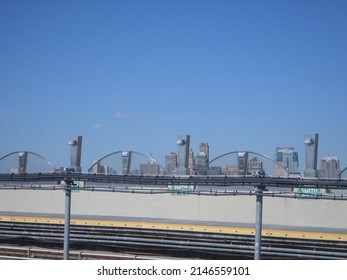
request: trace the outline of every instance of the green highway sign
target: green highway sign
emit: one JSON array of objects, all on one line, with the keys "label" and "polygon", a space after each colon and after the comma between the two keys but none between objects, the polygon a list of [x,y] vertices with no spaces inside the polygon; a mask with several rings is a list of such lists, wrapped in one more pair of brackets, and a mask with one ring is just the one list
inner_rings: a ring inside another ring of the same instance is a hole
[{"label": "green highway sign", "polygon": [[299,198],[309,199],[313,199],[321,195],[321,190],[318,188],[298,188]]}]

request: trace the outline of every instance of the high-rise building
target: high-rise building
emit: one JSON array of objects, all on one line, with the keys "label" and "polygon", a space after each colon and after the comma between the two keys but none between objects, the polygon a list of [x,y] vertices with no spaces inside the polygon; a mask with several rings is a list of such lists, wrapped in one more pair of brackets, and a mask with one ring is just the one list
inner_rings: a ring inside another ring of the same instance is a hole
[{"label": "high-rise building", "polygon": [[194,161],[195,173],[198,174],[203,175],[207,175],[208,173],[209,165],[208,167],[209,157],[209,147],[208,143],[201,143],[199,146],[199,151],[195,157],[194,156]]},{"label": "high-rise building", "polygon": [[194,153],[192,149],[190,149],[188,157],[188,173],[192,175],[196,174],[195,158]]},{"label": "high-rise building", "polygon": [[94,160],[94,162],[92,170],[91,174],[92,173],[97,174],[101,173],[100,170],[100,162],[96,160]]},{"label": "high-rise building", "polygon": [[306,135],[304,141],[306,157],[306,168],[304,174],[305,176],[310,177],[317,177],[318,173],[317,171],[318,151],[318,136],[320,136],[316,133],[314,134]]},{"label": "high-rise building", "polygon": [[100,167],[103,172],[102,173],[106,175],[110,175],[112,172],[112,168],[108,165],[104,165]]},{"label": "high-rise building", "polygon": [[27,171],[27,167],[28,153],[26,152],[19,152],[19,160],[18,173],[26,173]]},{"label": "high-rise building", "polygon": [[239,175],[247,175],[248,171],[247,170],[248,156],[248,152],[239,152],[237,153],[237,157],[238,171]]},{"label": "high-rise building", "polygon": [[154,162],[155,161],[151,161],[145,164],[140,164],[140,174],[143,175],[158,175],[160,170],[160,169],[159,165]]},{"label": "high-rise building", "polygon": [[177,142],[176,142],[178,146],[178,159],[177,174],[180,175],[187,175],[189,174],[189,170],[188,166],[189,162],[190,142],[190,135],[179,135],[178,138]]},{"label": "high-rise building", "polygon": [[321,161],[321,164],[320,177],[327,178],[338,178],[339,173],[341,172],[340,167],[340,162],[336,156],[326,156],[328,157],[324,157]]},{"label": "high-rise building", "polygon": [[130,151],[126,152],[122,152],[122,173],[123,175],[130,174],[131,163],[132,157],[132,152]]},{"label": "high-rise building", "polygon": [[199,146],[199,152],[200,154],[205,156],[207,160],[208,163],[209,159],[209,144],[206,142],[202,143]]},{"label": "high-rise building", "polygon": [[204,152],[200,152],[194,157],[195,165],[196,174],[201,175],[207,175],[208,171],[208,159]]},{"label": "high-rise building", "polygon": [[82,136],[78,136],[72,140],[71,139],[68,143],[70,146],[70,167],[73,171],[77,172],[81,172],[81,158],[82,140]]},{"label": "high-rise building", "polygon": [[165,173],[170,175],[174,174],[177,168],[177,154],[173,152],[171,152],[171,153],[165,156]]},{"label": "high-rise building", "polygon": [[285,176],[289,174],[287,173],[298,173],[299,164],[298,155],[298,154],[293,147],[277,147],[276,150],[276,159],[275,159],[278,164],[275,165],[274,171],[274,175],[277,176]]},{"label": "high-rise building", "polygon": [[263,169],[263,162],[258,160],[257,157],[254,157],[248,161],[248,165],[247,172],[248,170],[248,175],[252,175],[256,174],[261,170]]}]

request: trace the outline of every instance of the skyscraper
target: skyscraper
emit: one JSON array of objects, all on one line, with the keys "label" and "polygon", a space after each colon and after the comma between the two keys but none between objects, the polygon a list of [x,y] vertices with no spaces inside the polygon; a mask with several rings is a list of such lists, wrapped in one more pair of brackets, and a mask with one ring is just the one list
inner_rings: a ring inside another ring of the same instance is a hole
[{"label": "skyscraper", "polygon": [[336,156],[326,156],[321,160],[321,164],[320,177],[327,178],[338,178],[339,173],[341,172],[340,167],[340,162]]},{"label": "skyscraper", "polygon": [[82,140],[82,136],[78,136],[72,140],[71,139],[68,143],[70,146],[70,167],[73,171],[77,172],[81,172],[81,158]]},{"label": "skyscraper", "polygon": [[209,159],[209,144],[206,142],[202,143],[199,146],[199,151],[201,155],[203,154],[206,158],[208,163]]},{"label": "skyscraper", "polygon": [[28,153],[26,152],[20,152],[19,155],[19,160],[18,173],[26,173],[27,171],[27,167]]},{"label": "skyscraper", "polygon": [[143,175],[155,175],[159,174],[160,170],[160,168],[158,164],[157,164],[153,161],[149,161],[148,163],[144,164],[140,164],[140,174]]},{"label": "skyscraper", "polygon": [[165,173],[168,174],[173,175],[177,168],[177,154],[173,152],[171,152],[171,153],[165,156]]},{"label": "skyscraper", "polygon": [[276,162],[280,165],[275,165],[274,171],[274,175],[279,176],[285,176],[289,174],[287,173],[297,173],[298,171],[299,163],[298,158],[298,154],[293,147],[277,147],[276,150]]},{"label": "skyscraper", "polygon": [[317,177],[318,174],[317,169],[318,149],[318,136],[320,136],[316,133],[314,134],[306,135],[304,141],[306,157],[306,167],[304,175],[308,177]]},{"label": "skyscraper", "polygon": [[239,173],[239,175],[247,175],[248,172],[247,171],[248,156],[248,152],[238,152],[237,155],[237,161]]},{"label": "skyscraper", "polygon": [[189,173],[188,165],[189,163],[190,142],[190,135],[179,135],[178,138],[177,142],[176,142],[178,146],[178,164],[177,171],[178,175],[188,175]]},{"label": "skyscraper", "polygon": [[199,150],[198,154],[194,157],[195,166],[195,170],[197,174],[203,175],[207,175],[208,173],[209,165],[208,167],[209,157],[209,147],[208,143],[201,143],[199,146]]},{"label": "skyscraper", "polygon": [[126,152],[122,152],[122,173],[123,175],[130,174],[131,163],[132,157],[132,152],[130,151]]}]

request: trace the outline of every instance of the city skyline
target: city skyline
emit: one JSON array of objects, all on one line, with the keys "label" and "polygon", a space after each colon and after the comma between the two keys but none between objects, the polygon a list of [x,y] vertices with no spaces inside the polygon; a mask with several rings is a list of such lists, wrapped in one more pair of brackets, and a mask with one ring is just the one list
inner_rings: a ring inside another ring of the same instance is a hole
[{"label": "city skyline", "polygon": [[248,150],[274,157],[276,147],[294,147],[299,156],[299,171],[303,172],[305,161],[304,135],[308,133],[320,133],[318,159],[333,153],[339,158],[341,169],[347,166],[347,138],[345,105],[347,101],[347,42],[345,34],[347,27],[347,1],[271,1],[222,1],[191,0],[163,1],[152,0],[106,1],[82,0],[70,1],[19,1],[0,1],[0,35],[3,42],[0,46],[0,157],[15,151],[32,151],[44,156],[58,166],[69,166],[69,140],[78,135],[83,136],[83,151],[81,162],[84,171],[96,159],[117,150],[133,150],[149,155],[163,163],[166,154],[177,149],[176,136],[180,134],[192,134],[191,145],[196,152],[200,143],[207,142],[210,147],[210,159],[227,152]]},{"label": "city skyline", "polygon": [[[230,151],[223,154],[230,154],[236,156],[234,160],[228,159],[224,165],[214,161],[220,157],[223,158],[222,154],[217,156],[210,158],[210,146],[208,142],[201,142],[195,151],[190,145],[191,135],[179,135],[176,142],[177,150],[166,153],[164,161],[139,152],[131,150],[127,151],[115,151],[95,160],[88,167],[81,165],[81,156],[83,159],[83,136],[78,136],[68,142],[71,148],[70,155],[70,165],[62,166],[55,166],[59,172],[66,168],[79,172],[114,174],[172,174],[181,175],[185,174],[196,175],[243,175],[243,170],[247,170],[247,175],[252,175],[263,169],[263,160],[267,161],[266,157],[278,163],[273,165],[273,170],[266,174],[277,176],[288,176],[288,174],[312,177],[331,177],[335,178],[342,170],[340,163],[340,159],[334,155],[328,155],[318,158],[319,163],[313,168],[314,174],[306,172],[312,168],[306,157],[306,164],[300,168],[299,159],[299,154],[294,147],[276,147],[273,157],[266,155],[262,155],[255,151]],[[9,171],[10,173],[25,172],[28,161],[28,154],[23,151],[18,151],[18,166],[13,165]],[[122,156],[119,164],[115,164],[121,169],[117,171],[112,164],[101,164],[103,160],[118,154]],[[179,159],[180,145],[186,141],[181,139],[187,139],[187,147],[184,146],[180,153],[185,166],[185,171],[179,171],[180,167]],[[131,162],[132,154],[137,154],[148,159],[137,165]],[[55,164],[51,160],[46,158],[42,155],[36,154],[44,159],[50,164]],[[305,140],[303,145],[307,146],[307,135],[305,135]],[[5,154],[4,159],[5,165],[7,159]],[[26,151],[34,155],[34,151]],[[320,134],[315,134],[317,139]],[[245,152],[248,154],[243,159]],[[259,156],[264,158],[259,160]],[[319,150],[319,144],[316,149]],[[209,165],[210,161],[214,163]]]}]

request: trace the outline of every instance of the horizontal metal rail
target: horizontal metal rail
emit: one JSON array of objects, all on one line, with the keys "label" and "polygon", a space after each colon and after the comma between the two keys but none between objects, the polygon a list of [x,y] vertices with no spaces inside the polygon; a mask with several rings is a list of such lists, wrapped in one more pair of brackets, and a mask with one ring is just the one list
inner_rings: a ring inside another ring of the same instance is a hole
[{"label": "horizontal metal rail", "polygon": [[72,182],[77,181],[100,183],[131,184],[142,185],[190,185],[213,186],[257,186],[294,188],[294,187],[317,188],[340,189],[347,189],[347,180],[339,179],[304,178],[278,177],[266,177],[244,176],[160,176],[124,175],[110,175],[94,174],[72,173],[31,173],[29,174],[0,174],[0,181],[7,182],[35,182],[44,181],[48,182],[59,181],[68,181]]},{"label": "horizontal metal rail", "polygon": [[[107,185],[102,186],[98,185],[88,185],[81,187],[70,187],[72,190],[77,191],[104,192],[121,193],[144,194],[149,194],[153,195],[164,194],[190,195],[203,196],[258,196],[278,198],[310,199],[337,200],[347,200],[347,192],[338,194],[333,193],[305,194],[292,191],[266,190],[258,194],[255,189],[250,190],[226,189],[201,189],[197,188],[190,191],[186,191],[172,190],[166,187],[152,187],[126,186],[122,185],[118,186],[114,185],[113,186]],[[66,190],[66,186],[61,185],[27,184],[17,184],[12,182],[10,183],[6,183],[0,186],[0,190],[30,190],[51,191]]]},{"label": "horizontal metal rail", "polygon": [[[0,246],[0,259],[60,259],[63,254],[63,250],[57,250],[38,248],[27,247],[9,246]],[[81,260],[151,260],[162,259],[163,257],[159,256],[155,257],[151,256],[131,254],[117,254],[97,252],[75,251],[70,251],[70,259]]]}]

